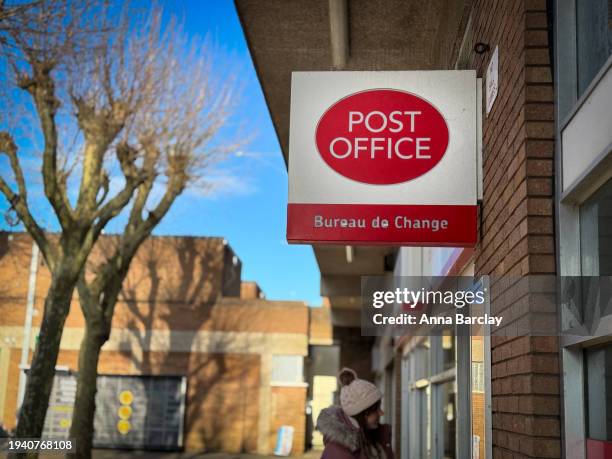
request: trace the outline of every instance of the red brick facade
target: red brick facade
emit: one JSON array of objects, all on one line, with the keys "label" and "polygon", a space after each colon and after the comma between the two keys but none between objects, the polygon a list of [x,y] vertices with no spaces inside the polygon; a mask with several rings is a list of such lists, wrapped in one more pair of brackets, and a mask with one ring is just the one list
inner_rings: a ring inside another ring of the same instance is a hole
[{"label": "red brick facade", "polygon": [[[163,238],[149,239],[137,254],[124,285],[124,291],[115,309],[111,338],[101,353],[98,373],[129,375],[182,375],[187,377],[187,385],[184,442],[186,450],[269,453],[273,450],[279,425],[292,425],[295,429],[293,452],[300,453],[304,450],[306,385],[270,386],[271,359],[274,354],[308,355],[309,310],[303,302],[267,301],[259,298],[259,288],[251,288],[244,299],[233,295],[240,280],[240,273],[228,271],[228,262],[238,267],[227,254],[230,249],[220,238]],[[0,375],[0,389],[4,387],[4,408],[0,420],[10,429],[15,425],[19,371],[32,241],[27,235],[0,233],[0,278],[7,279],[0,293],[0,352],[9,354],[7,375]],[[57,365],[78,371],[78,350],[84,327],[84,320],[76,294],[67,320]],[[41,261],[38,272],[33,323],[33,338],[38,334],[45,294],[49,284],[49,272]],[[228,284],[233,296],[225,296]],[[260,420],[265,412],[267,423]]]},{"label": "red brick facade", "polygon": [[299,387],[272,387],[272,400],[270,408],[277,415],[272,418],[270,433],[270,450],[272,451],[277,441],[276,433],[281,426],[286,425],[294,426],[293,447],[292,451],[294,454],[303,452],[305,448],[306,430],[306,422],[296,423],[295,421],[304,415],[306,403],[306,389]]},{"label": "red brick facade", "polygon": [[[476,2],[469,40],[491,44],[491,52],[472,56],[470,67],[477,69],[478,75],[484,77],[491,53],[499,45],[499,94],[488,117],[483,112],[483,144],[484,196],[482,208],[481,242],[476,249],[476,273],[517,278],[530,275],[556,273],[553,206],[554,100],[548,44],[549,33],[545,0],[512,0],[496,1],[485,0]],[[559,367],[558,343],[556,337],[518,337],[528,314],[533,312],[533,302],[538,300],[528,288],[521,290],[520,296],[509,301],[503,294],[509,285],[492,285],[492,312],[512,317],[510,337],[492,337],[492,364],[493,458],[561,457]]]}]

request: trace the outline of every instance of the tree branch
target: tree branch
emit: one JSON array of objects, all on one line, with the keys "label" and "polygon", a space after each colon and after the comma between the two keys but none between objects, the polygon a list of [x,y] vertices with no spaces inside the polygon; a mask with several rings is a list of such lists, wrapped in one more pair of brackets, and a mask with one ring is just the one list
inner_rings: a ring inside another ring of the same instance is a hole
[{"label": "tree branch", "polygon": [[109,221],[120,213],[130,201],[134,192],[145,179],[139,171],[135,164],[137,155],[137,151],[126,143],[123,143],[117,146],[117,156],[124,176],[126,181],[124,188],[99,209],[94,216],[94,223],[92,228],[95,239]]},{"label": "tree branch", "polygon": [[146,220],[140,226],[139,230],[148,237],[151,233],[153,229],[163,218],[167,213],[176,199],[183,191],[187,183],[187,176],[183,174],[175,174],[170,176],[167,188],[162,198],[155,208],[150,212]]},{"label": "tree branch", "polygon": [[100,302],[91,299],[96,298],[96,293],[90,289],[85,276],[85,270],[81,270],[77,284],[77,288],[80,300],[80,304],[87,323],[88,324],[95,322],[96,320],[100,321],[103,317],[102,310],[96,308],[91,306],[98,306]]},{"label": "tree branch", "polygon": [[[99,296],[104,293],[106,303],[109,309],[102,310],[107,321],[112,319],[114,305],[122,283],[130,264],[138,249],[155,227],[167,213],[178,196],[182,193],[187,182],[187,176],[182,169],[170,168],[174,173],[169,177],[169,182],[163,197],[145,221],[141,218],[141,214],[153,185],[154,177],[149,174],[149,179],[140,184],[137,200],[139,210],[132,209],[129,222],[124,233],[120,238],[120,243],[114,253],[104,264],[102,268],[89,285],[90,292]],[[151,149],[142,167],[150,172],[154,170],[154,166],[157,160],[157,154]]]},{"label": "tree branch", "polygon": [[97,206],[95,207],[99,208],[106,199],[108,195],[110,188],[110,180],[108,175],[105,170],[102,173],[102,179],[101,183],[102,195],[97,202]]},{"label": "tree branch", "polygon": [[58,146],[58,137],[55,119],[56,112],[60,103],[55,94],[55,85],[50,74],[54,64],[49,62],[45,63],[30,59],[33,75],[30,79],[22,78],[20,86],[30,93],[34,100],[44,138],[43,165],[42,169],[45,194],[55,211],[61,225],[64,229],[72,227],[74,220],[72,209],[65,190],[59,185],[58,178],[57,158]]},{"label": "tree branch", "polygon": [[80,251],[77,260],[85,262],[91,248],[108,222],[115,217],[125,208],[132,198],[134,192],[143,181],[144,178],[136,166],[137,151],[124,141],[117,148],[117,156],[126,181],[124,188],[102,206],[93,214]]},{"label": "tree branch", "polygon": [[160,154],[159,150],[152,142],[143,142],[145,152],[141,174],[144,178],[144,182],[139,185],[132,209],[128,221],[128,226],[134,227],[142,222],[142,213],[147,200],[155,182],[157,176],[156,167]]},{"label": "tree branch", "polygon": [[50,244],[42,229],[36,221],[30,212],[27,200],[27,189],[22,169],[17,156],[17,147],[11,135],[6,132],[0,132],[0,151],[9,157],[10,164],[14,174],[18,189],[18,194],[14,193],[4,179],[0,177],[0,190],[5,196],[39,247],[49,266],[51,267],[55,265],[56,255],[54,246]]},{"label": "tree branch", "polygon": [[11,135],[7,132],[0,132],[0,151],[7,155],[9,159],[12,171],[13,171],[18,188],[18,193],[23,199],[27,199],[27,193],[24,176],[17,155],[17,147]]},{"label": "tree branch", "polygon": [[77,109],[77,118],[78,124],[85,137],[85,150],[79,195],[76,207],[77,216],[86,218],[90,217],[96,208],[98,193],[104,186],[104,175],[103,164],[106,153],[119,133],[123,129],[127,112],[121,103],[111,101],[109,106],[96,108],[95,103],[89,103],[73,94],[72,99],[74,105]]},{"label": "tree branch", "polygon": [[43,230],[36,221],[30,212],[27,202],[22,196],[13,192],[4,179],[0,176],[0,190],[11,204],[14,209],[27,230],[33,238],[41,251],[49,268],[53,270],[55,266],[57,258],[57,252],[55,246],[50,243]]}]

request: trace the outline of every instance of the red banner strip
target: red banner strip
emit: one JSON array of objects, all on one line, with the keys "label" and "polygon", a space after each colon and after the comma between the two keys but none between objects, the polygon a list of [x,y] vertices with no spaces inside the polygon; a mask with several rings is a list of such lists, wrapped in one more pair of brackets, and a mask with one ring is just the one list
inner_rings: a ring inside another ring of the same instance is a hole
[{"label": "red banner strip", "polygon": [[608,459],[612,458],[612,442],[608,441],[603,441],[587,438],[587,459]]},{"label": "red banner strip", "polygon": [[473,247],[477,242],[477,206],[461,205],[383,205],[361,204],[288,204],[287,215],[287,239],[289,243],[333,244],[358,245],[397,245],[420,246]]}]

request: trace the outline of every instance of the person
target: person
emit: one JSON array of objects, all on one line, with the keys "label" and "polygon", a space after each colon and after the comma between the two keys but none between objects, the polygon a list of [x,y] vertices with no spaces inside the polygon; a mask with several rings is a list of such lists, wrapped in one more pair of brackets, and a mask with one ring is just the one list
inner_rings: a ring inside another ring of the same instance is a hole
[{"label": "person", "polygon": [[382,393],[374,384],[358,378],[354,370],[344,367],[337,376],[341,386],[340,395],[340,406],[334,405],[322,410],[317,420],[317,428],[323,436],[324,448],[321,459],[395,459],[391,446],[391,430],[389,425],[379,423],[380,417],[384,414],[381,408]]}]

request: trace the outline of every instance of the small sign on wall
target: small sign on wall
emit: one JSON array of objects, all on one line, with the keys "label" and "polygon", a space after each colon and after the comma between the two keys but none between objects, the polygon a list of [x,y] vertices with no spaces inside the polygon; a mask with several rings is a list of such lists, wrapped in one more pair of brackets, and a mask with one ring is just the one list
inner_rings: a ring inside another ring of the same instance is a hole
[{"label": "small sign on wall", "polygon": [[291,453],[293,443],[294,429],[292,426],[281,426],[278,431],[276,447],[274,453],[275,456],[289,456]]},{"label": "small sign on wall", "polygon": [[488,66],[486,74],[486,112],[488,116],[496,99],[498,92],[498,84],[499,80],[498,76],[499,58],[499,53],[498,46],[496,46]]}]

